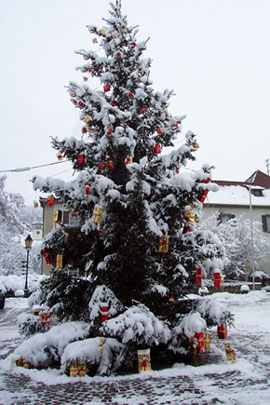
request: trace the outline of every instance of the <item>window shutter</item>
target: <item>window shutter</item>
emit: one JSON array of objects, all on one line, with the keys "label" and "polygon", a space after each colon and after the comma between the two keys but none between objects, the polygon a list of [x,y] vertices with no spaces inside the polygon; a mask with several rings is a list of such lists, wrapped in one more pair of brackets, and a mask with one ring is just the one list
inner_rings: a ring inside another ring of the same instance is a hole
[{"label": "window shutter", "polygon": [[267,216],[266,215],[262,215],[262,226],[263,232],[267,232],[267,225],[266,218]]}]

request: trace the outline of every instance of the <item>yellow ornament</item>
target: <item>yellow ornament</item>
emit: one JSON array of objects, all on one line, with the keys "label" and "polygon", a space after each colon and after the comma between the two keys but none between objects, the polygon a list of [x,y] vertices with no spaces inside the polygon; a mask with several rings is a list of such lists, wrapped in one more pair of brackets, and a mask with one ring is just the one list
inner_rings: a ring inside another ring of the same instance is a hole
[{"label": "yellow ornament", "polygon": [[92,42],[95,44],[99,42],[98,41],[97,38],[93,38]]},{"label": "yellow ornament", "polygon": [[92,220],[94,224],[95,223],[100,224],[102,219],[103,208],[99,206],[97,206],[94,208],[94,212]]},{"label": "yellow ornament", "polygon": [[105,29],[101,29],[99,33],[101,33],[99,34],[105,37],[106,35],[106,30]]},{"label": "yellow ornament", "polygon": [[84,118],[87,123],[91,122],[91,117],[88,115],[87,114]]},{"label": "yellow ornament", "polygon": [[56,268],[58,269],[62,269],[63,267],[63,255],[57,255],[56,258]]}]

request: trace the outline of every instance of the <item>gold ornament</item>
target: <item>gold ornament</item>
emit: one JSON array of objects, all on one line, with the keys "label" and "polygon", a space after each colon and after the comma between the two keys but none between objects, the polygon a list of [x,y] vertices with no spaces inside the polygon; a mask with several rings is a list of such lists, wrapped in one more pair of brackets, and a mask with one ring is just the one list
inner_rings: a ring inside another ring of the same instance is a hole
[{"label": "gold ornament", "polygon": [[105,37],[106,35],[106,30],[105,29],[101,29],[99,33],[101,33],[99,34]]},{"label": "gold ornament", "polygon": [[88,115],[87,114],[84,118],[87,123],[91,122],[91,117]]}]

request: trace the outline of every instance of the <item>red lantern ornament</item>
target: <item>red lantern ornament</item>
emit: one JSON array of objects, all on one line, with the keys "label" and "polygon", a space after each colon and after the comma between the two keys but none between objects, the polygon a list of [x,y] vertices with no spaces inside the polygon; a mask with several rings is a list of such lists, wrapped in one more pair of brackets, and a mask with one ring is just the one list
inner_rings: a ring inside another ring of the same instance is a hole
[{"label": "red lantern ornament", "polygon": [[111,134],[113,131],[113,127],[110,127],[108,131],[107,130],[107,135],[111,135]]},{"label": "red lantern ornament", "polygon": [[89,185],[86,185],[85,188],[85,192],[86,198],[90,193],[91,189]]},{"label": "red lantern ornament", "polygon": [[82,153],[81,152],[78,156],[78,164],[84,164],[85,162],[85,155]]},{"label": "red lantern ornament", "polygon": [[46,203],[47,205],[51,207],[54,203],[55,201],[55,197],[52,195],[48,197]]},{"label": "red lantern ornament", "polygon": [[157,144],[155,148],[156,153],[161,153],[161,145],[159,144]]},{"label": "red lantern ornament", "polygon": [[108,303],[101,303],[100,308],[101,316],[101,320],[102,324],[103,322],[108,320],[108,317],[109,307]]},{"label": "red lantern ornament", "polygon": [[83,134],[87,133],[87,128],[85,127],[82,128],[82,132]]},{"label": "red lantern ornament", "polygon": [[146,113],[147,112],[147,108],[144,107],[141,111],[142,113]]},{"label": "red lantern ornament", "polygon": [[159,135],[163,134],[163,131],[160,127],[159,129],[158,127],[157,132]]},{"label": "red lantern ornament", "polygon": [[215,272],[214,275],[214,284],[215,288],[220,288],[221,280],[221,276],[220,272]]},{"label": "red lantern ornament", "polygon": [[104,88],[104,92],[109,92],[110,91],[110,87],[108,85],[104,85],[103,90]]},{"label": "red lantern ornament", "polygon": [[218,338],[221,339],[226,339],[228,335],[228,333],[227,326],[222,324],[217,327],[218,334]]},{"label": "red lantern ornament", "polygon": [[111,102],[112,107],[113,106],[115,106],[115,101],[113,99]]},{"label": "red lantern ornament", "polygon": [[204,202],[208,194],[209,190],[205,190],[200,200],[201,203],[205,203]]},{"label": "red lantern ornament", "polygon": [[202,276],[202,272],[201,268],[196,268],[196,282],[195,280],[196,285],[201,285]]}]

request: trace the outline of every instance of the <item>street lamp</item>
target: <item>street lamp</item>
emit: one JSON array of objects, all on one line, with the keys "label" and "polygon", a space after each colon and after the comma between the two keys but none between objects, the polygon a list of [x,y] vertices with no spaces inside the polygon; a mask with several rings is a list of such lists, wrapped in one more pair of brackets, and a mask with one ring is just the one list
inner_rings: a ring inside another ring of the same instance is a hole
[{"label": "street lamp", "polygon": [[33,241],[33,240],[29,234],[25,240],[25,246],[27,253],[26,270],[26,275],[25,286],[24,290],[25,296],[27,295],[28,291],[28,278],[29,260],[29,254],[32,247]]}]

